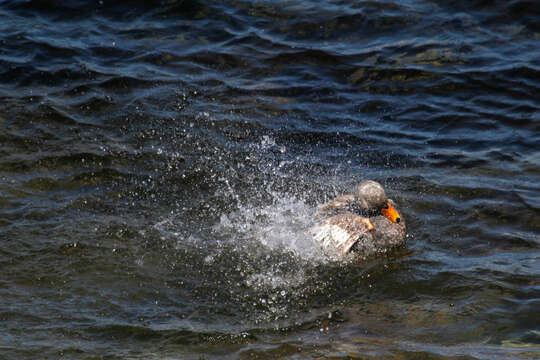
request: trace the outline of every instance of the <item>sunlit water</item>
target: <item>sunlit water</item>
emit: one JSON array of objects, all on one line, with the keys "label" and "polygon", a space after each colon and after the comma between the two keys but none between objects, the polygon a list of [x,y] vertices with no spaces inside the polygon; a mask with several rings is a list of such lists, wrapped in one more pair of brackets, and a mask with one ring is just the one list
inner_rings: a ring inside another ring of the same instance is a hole
[{"label": "sunlit water", "polygon": [[[540,357],[540,210],[540,47],[539,8],[534,2],[354,1],[130,1],[119,4],[104,2],[0,1],[0,320],[0,358],[137,359],[219,358],[504,359],[535,359]],[[319,206],[367,177],[381,182],[400,205],[408,226],[407,245],[379,257],[340,260],[322,250],[308,234]]]}]

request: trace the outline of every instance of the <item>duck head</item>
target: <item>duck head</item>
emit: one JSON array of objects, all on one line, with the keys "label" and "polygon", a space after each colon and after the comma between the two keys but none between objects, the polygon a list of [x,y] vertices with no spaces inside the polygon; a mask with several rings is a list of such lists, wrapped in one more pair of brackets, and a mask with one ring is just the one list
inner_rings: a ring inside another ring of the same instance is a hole
[{"label": "duck head", "polygon": [[391,202],[387,197],[383,187],[377,182],[370,180],[364,180],[355,188],[355,204],[358,208],[359,212],[367,216],[373,216],[382,215],[384,216],[394,223],[398,223],[401,221],[401,217],[397,210],[392,207]]}]

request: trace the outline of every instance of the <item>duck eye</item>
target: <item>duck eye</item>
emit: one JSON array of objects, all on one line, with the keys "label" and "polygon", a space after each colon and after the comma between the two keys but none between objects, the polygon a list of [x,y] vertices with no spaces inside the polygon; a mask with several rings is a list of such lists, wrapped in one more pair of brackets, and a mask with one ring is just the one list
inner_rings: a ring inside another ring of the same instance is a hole
[{"label": "duck eye", "polygon": [[400,219],[398,216],[396,219],[396,223],[400,224],[398,223],[400,223]]}]

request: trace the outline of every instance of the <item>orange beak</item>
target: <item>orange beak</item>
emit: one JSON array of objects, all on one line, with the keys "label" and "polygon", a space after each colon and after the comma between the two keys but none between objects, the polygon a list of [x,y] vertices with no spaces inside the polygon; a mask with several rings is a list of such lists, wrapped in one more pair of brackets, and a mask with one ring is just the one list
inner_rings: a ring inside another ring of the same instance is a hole
[{"label": "orange beak", "polygon": [[382,215],[386,217],[391,221],[395,223],[399,223],[401,219],[401,218],[398,212],[387,202],[387,204],[386,202],[387,207],[382,209],[381,212]]}]

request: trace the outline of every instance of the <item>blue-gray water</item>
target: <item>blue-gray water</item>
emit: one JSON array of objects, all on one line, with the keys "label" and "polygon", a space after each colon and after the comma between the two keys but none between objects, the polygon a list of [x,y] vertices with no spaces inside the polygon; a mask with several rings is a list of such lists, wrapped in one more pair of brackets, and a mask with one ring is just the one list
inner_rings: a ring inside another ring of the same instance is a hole
[{"label": "blue-gray water", "polygon": [[[0,359],[173,359],[256,358],[463,359],[531,359],[540,357],[540,8],[535,1],[118,1],[0,1]],[[305,235],[317,206],[365,178],[380,180],[401,207],[409,227],[408,244],[384,257],[343,263],[330,260]]]}]

